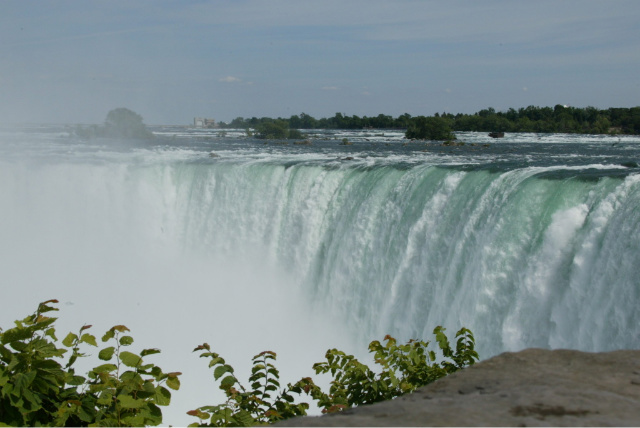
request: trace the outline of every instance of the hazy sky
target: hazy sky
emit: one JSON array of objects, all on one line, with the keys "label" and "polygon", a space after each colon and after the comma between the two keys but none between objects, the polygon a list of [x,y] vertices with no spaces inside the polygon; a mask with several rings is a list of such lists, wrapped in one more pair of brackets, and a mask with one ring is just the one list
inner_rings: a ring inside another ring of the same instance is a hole
[{"label": "hazy sky", "polygon": [[188,124],[196,115],[228,121],[236,117],[286,117],[304,112],[320,119],[340,112],[350,115],[431,115],[438,111],[472,113],[489,106],[501,111],[513,107],[567,105],[582,107],[630,107],[640,105],[640,0],[585,0],[485,1],[269,0],[170,1],[164,0],[54,1],[0,0],[0,122],[102,123],[110,109],[126,106],[143,116],[147,124]]}]

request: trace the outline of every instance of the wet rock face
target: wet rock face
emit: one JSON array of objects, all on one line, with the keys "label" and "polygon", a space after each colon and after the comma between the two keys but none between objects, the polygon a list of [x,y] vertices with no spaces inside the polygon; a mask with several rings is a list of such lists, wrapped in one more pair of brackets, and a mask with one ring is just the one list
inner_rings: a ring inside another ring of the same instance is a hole
[{"label": "wet rock face", "polygon": [[517,353],[505,353],[487,360],[428,385],[411,394],[389,401],[352,409],[341,413],[319,417],[296,418],[277,424],[281,426],[636,426],[640,425],[640,350],[625,350],[602,353],[589,353],[565,350],[528,349]]}]

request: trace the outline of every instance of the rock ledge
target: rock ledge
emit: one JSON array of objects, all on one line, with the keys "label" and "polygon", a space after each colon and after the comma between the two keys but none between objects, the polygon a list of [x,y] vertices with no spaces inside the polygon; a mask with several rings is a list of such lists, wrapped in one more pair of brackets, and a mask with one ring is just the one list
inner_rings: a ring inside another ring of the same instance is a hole
[{"label": "rock ledge", "polygon": [[430,384],[411,394],[389,401],[347,410],[341,413],[317,417],[303,417],[280,422],[277,426],[640,426],[640,350],[625,350],[602,353],[590,353],[568,350],[527,349],[516,353],[504,353]]}]

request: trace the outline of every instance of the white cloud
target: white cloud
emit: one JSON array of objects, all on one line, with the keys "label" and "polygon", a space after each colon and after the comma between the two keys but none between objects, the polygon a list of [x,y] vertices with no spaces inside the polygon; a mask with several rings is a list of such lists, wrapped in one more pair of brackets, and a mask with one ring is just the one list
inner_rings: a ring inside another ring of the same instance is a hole
[{"label": "white cloud", "polygon": [[239,83],[243,81],[239,78],[232,76],[227,76],[218,80],[221,82],[228,83]]}]

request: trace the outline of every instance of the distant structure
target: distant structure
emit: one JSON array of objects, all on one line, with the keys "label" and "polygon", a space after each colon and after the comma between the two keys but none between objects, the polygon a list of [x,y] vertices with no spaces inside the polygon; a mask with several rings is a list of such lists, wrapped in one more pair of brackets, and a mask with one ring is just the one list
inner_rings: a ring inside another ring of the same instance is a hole
[{"label": "distant structure", "polygon": [[214,128],[216,125],[215,120],[211,118],[203,118],[197,117],[195,118],[194,119],[194,126],[197,128]]}]

